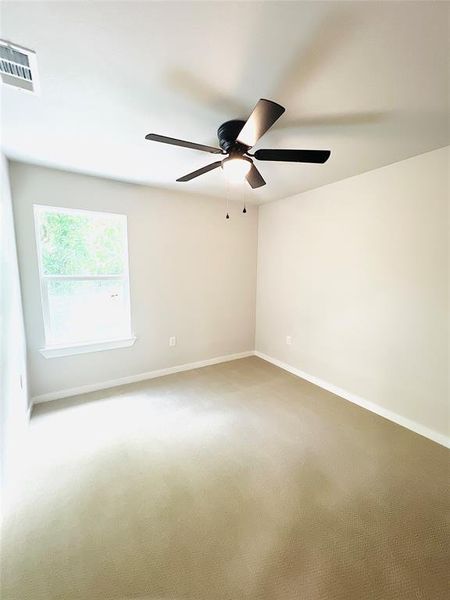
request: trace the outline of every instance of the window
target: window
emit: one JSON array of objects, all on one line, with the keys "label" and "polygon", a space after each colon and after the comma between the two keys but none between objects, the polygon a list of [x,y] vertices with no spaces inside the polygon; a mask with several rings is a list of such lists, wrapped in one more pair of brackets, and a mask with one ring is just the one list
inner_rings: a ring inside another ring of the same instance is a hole
[{"label": "window", "polygon": [[47,357],[112,348],[130,345],[134,342],[131,332],[127,240],[127,218],[123,215],[34,205],[36,235],[46,347],[41,352]]}]

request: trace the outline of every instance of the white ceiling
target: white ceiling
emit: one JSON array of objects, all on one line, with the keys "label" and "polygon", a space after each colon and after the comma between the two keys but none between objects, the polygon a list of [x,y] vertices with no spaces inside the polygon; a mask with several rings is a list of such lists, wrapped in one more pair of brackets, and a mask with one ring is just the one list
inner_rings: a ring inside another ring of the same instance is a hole
[{"label": "white ceiling", "polygon": [[221,170],[213,171],[190,183],[175,183],[176,178],[217,159],[214,155],[145,141],[144,137],[149,131],[217,146],[216,129],[225,120],[247,116],[260,96],[274,100],[286,106],[286,113],[256,147],[331,149],[333,155],[325,165],[257,163],[268,185],[247,193],[254,199],[267,200],[285,197],[449,144],[448,101],[448,3],[436,2],[90,2],[13,2],[2,2],[2,38],[37,51],[41,88],[41,96],[34,96],[2,86],[2,145],[9,158],[151,185],[222,196],[228,192]]}]

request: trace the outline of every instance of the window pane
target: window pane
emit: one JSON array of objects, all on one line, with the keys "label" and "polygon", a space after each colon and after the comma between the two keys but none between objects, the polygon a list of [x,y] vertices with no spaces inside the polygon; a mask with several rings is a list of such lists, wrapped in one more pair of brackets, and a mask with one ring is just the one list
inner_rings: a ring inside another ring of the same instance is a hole
[{"label": "window pane", "polygon": [[125,282],[121,280],[47,280],[48,297],[52,339],[47,341],[51,344],[103,340],[130,336],[129,323],[129,316],[126,298]]},{"label": "window pane", "polygon": [[48,275],[115,275],[124,273],[124,264],[126,237],[126,221],[125,217],[114,215],[90,213],[74,213],[40,210],[39,229],[41,246],[43,274]]}]

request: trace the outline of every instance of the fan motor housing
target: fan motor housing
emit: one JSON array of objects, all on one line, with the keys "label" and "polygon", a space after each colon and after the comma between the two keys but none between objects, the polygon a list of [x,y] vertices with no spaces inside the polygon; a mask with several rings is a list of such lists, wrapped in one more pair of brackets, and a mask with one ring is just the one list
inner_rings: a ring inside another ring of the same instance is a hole
[{"label": "fan motor housing", "polygon": [[236,141],[239,134],[246,122],[242,120],[231,120],[222,124],[218,129],[217,133],[220,147],[227,153],[233,152],[243,154],[249,149],[249,147]]}]

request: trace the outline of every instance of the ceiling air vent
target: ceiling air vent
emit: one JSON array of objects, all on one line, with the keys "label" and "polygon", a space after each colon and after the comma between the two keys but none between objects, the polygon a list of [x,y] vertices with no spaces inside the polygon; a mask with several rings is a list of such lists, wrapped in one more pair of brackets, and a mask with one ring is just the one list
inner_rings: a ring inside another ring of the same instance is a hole
[{"label": "ceiling air vent", "polygon": [[33,93],[38,93],[37,68],[37,64],[35,52],[5,41],[0,39],[0,75],[2,83],[12,86],[19,89]]}]

